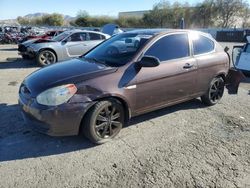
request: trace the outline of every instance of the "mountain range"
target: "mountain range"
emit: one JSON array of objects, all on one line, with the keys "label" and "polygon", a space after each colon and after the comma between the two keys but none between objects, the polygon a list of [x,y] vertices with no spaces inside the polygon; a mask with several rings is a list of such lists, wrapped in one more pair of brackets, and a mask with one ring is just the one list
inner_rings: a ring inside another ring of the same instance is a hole
[{"label": "mountain range", "polygon": [[[34,13],[28,14],[22,17],[31,19],[41,17],[45,15],[49,15],[48,13],[44,13],[38,12],[39,13]],[[0,20],[0,24],[18,25],[17,19],[6,19],[4,20]],[[62,14],[66,23],[68,23],[73,20],[76,18],[68,15],[64,15]]]},{"label": "mountain range", "polygon": [[[22,17],[26,18],[30,18],[29,19],[41,17],[46,15],[50,15],[48,13],[44,13],[38,12],[39,13],[34,13],[28,14]],[[75,18],[75,17],[70,16],[68,15],[64,15],[62,14],[64,18],[64,20],[71,20]]]}]

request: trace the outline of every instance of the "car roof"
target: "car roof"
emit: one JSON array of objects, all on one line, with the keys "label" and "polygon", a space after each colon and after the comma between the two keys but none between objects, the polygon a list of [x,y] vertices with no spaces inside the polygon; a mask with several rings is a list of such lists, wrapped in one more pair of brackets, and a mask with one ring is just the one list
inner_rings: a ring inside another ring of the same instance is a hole
[{"label": "car roof", "polygon": [[141,34],[152,35],[156,35],[160,33],[167,32],[171,30],[174,30],[172,29],[138,29],[134,30],[125,32],[126,33]]},{"label": "car roof", "polygon": [[110,36],[106,34],[101,32],[89,30],[75,29],[71,29],[73,30],[69,30],[65,31],[68,32],[72,34],[72,33],[83,32],[93,33],[100,34],[106,36]]},{"label": "car roof", "polygon": [[200,31],[195,30],[179,29],[136,29],[138,30],[134,30],[126,32],[124,33],[130,33],[139,34],[152,35],[156,35],[165,34],[179,32],[194,32],[199,33],[208,37],[211,38],[211,35],[209,33],[205,33]]}]

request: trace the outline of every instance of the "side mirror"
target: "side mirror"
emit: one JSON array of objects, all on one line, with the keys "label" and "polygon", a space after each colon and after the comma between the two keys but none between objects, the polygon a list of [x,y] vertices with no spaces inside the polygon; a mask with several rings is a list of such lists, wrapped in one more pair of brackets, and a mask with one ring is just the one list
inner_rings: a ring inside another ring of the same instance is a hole
[{"label": "side mirror", "polygon": [[157,58],[153,56],[143,56],[139,62],[138,63],[139,67],[155,67],[159,65],[160,64],[160,60]]}]

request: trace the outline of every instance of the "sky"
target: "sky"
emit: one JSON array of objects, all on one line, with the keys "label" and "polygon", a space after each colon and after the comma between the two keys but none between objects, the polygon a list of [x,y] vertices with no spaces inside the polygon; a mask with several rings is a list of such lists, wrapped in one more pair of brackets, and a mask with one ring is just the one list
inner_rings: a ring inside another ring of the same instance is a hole
[{"label": "sky", "polygon": [[[39,12],[46,13],[55,13],[53,12],[60,13],[66,15],[75,16],[79,10],[85,10],[91,15],[101,15],[118,16],[119,12],[129,11],[146,10],[152,9],[153,5],[161,1],[162,0],[0,0],[0,20],[5,19],[13,19],[19,16],[24,16],[31,13],[35,13]],[[202,0],[188,0],[189,4],[194,4]],[[181,3],[187,2],[187,0],[177,0]],[[176,2],[170,0],[168,2]]]}]

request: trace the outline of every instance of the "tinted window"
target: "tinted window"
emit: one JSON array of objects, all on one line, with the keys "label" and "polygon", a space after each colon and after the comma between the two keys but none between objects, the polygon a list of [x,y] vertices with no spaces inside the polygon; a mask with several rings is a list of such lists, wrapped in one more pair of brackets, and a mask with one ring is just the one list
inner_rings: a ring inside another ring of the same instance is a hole
[{"label": "tinted window", "polygon": [[145,54],[146,55],[154,56],[158,58],[159,58],[160,61],[164,61],[174,59],[181,58],[189,56],[189,48],[188,35],[186,34],[175,34],[167,36],[166,36],[160,39],[153,44],[148,50]]},{"label": "tinted window", "polygon": [[89,33],[90,40],[101,40],[102,39],[100,35],[100,34],[93,33]]},{"label": "tinted window", "polygon": [[68,41],[74,42],[81,41],[85,41],[86,39],[86,33],[75,33],[71,35],[68,39]]},{"label": "tinted window", "polygon": [[194,55],[197,55],[210,52],[214,50],[214,42],[208,38],[204,36],[200,35],[197,38],[193,39],[192,38],[193,44]]},{"label": "tinted window", "polygon": [[123,33],[125,34],[120,34],[113,37],[105,41],[100,45],[95,48],[85,55],[84,58],[91,59],[95,61],[102,62],[110,66],[118,67],[124,65],[132,59],[138,51],[140,49],[144,47],[146,42],[153,36],[151,35],[144,34],[130,33]]},{"label": "tinted window", "polygon": [[105,40],[107,38],[103,35],[100,35],[102,40]]}]

